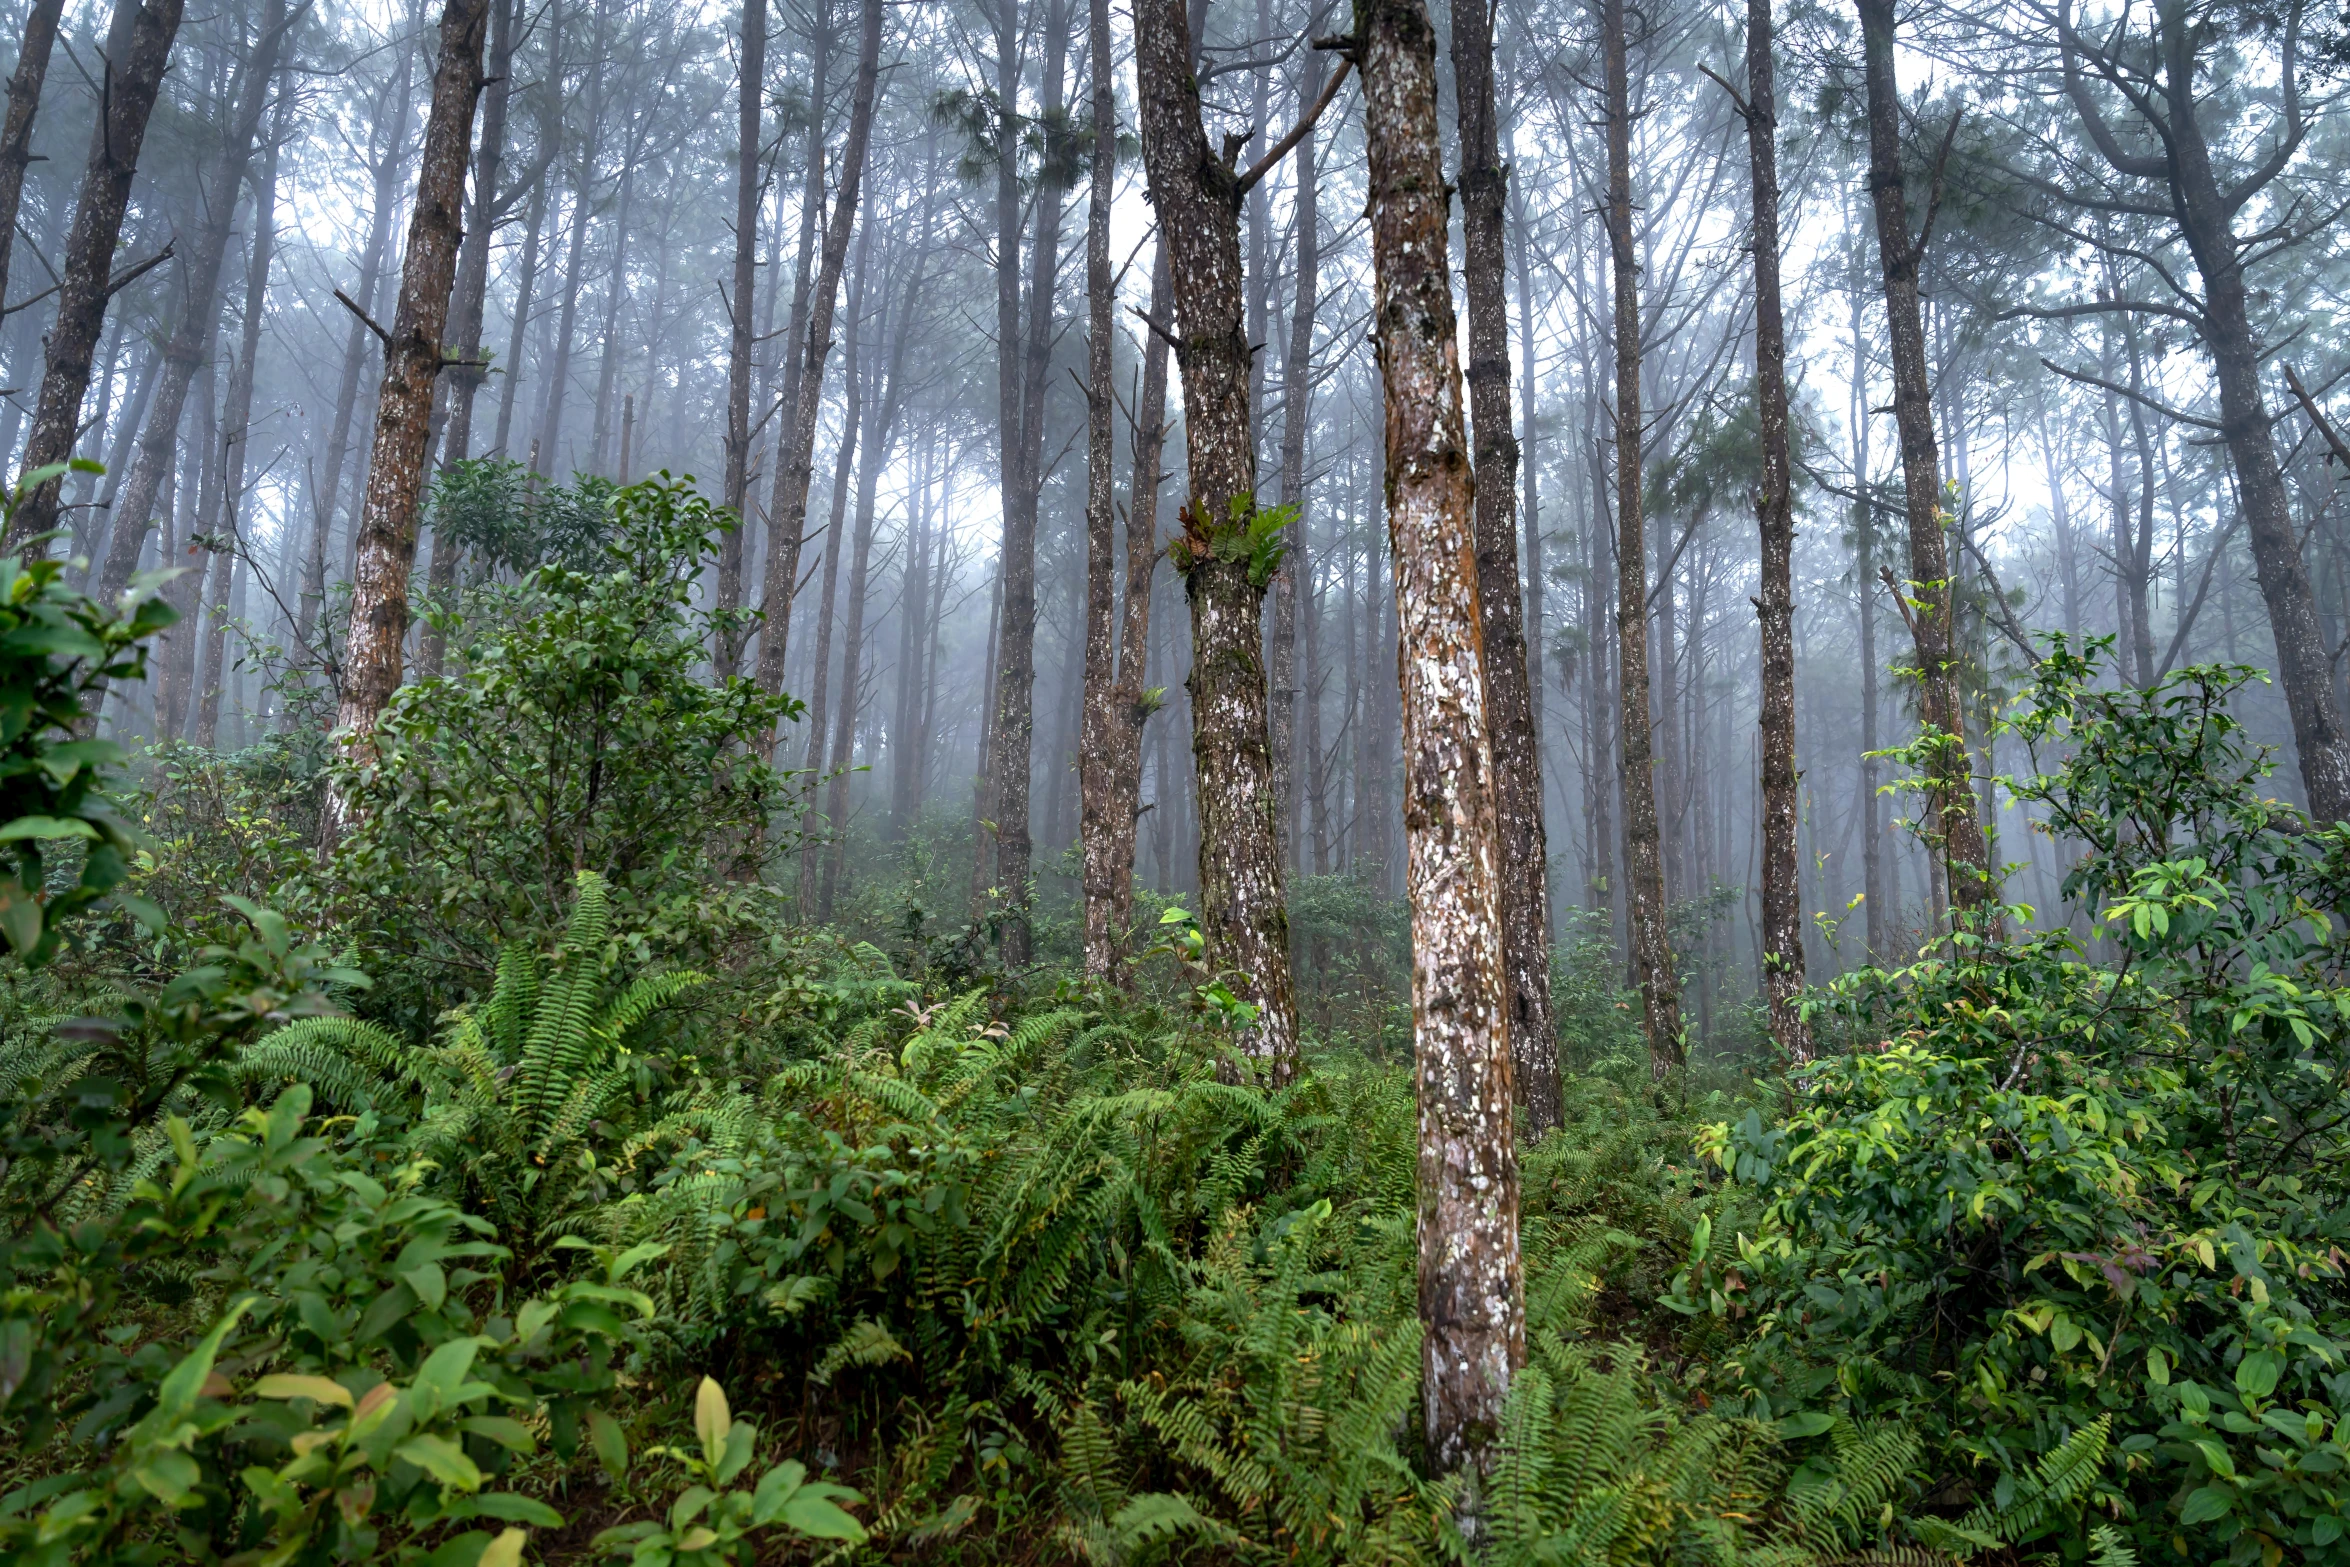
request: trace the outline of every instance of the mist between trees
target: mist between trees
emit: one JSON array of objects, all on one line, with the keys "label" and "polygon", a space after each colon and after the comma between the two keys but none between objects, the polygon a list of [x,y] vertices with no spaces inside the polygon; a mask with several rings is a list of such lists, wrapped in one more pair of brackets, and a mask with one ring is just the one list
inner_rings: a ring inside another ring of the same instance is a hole
[{"label": "mist between trees", "polygon": [[[29,694],[0,727],[75,802],[1,836],[12,1030],[257,940],[315,955],[266,1026],[192,1002],[103,1136],[53,1104],[72,1070],[24,1066],[1,1168],[26,1289],[51,1265],[32,1238],[169,1199],[136,1193],[193,1136],[278,1148],[311,1112],[439,1161],[451,1235],[479,1219],[507,1289],[577,1289],[567,1235],[646,1320],[578,1330],[581,1365],[758,1365],[769,1331],[804,1377],[788,1395],[732,1389],[820,1480],[688,1547],[691,1518],[597,1548],[725,1554],[769,1527],[875,1550],[1540,1555],[1591,1497],[1534,1473],[1556,1425],[1613,1410],[1626,1486],[1678,1498],[1639,1550],[2341,1560],[2339,1260],[2322,1223],[2283,1215],[2338,1141],[2342,1040],[2332,1012],[2350,814],[2350,524],[2341,195],[2350,30],[2297,0],[2079,7],[1502,0],[22,0],[0,132],[0,441]],[[1172,1361],[1038,1371],[1050,1312],[1009,1345],[840,1285],[845,1244],[944,1291],[977,1186],[901,1146],[938,1117],[939,1160],[1011,1146],[1018,1095],[1048,1082],[1123,1108],[1105,1235],[1131,1223],[1166,1277],[1095,1259],[1095,1304],[1151,1297],[1121,1332],[1195,1344],[1329,1292],[1312,1353],[1343,1365],[1393,1494],[1335,1454],[1236,1480]],[[1789,1150],[1852,1160],[1913,1099],[1912,1141],[1876,1157],[1930,1164],[1933,1140],[1977,1112],[2018,1128],[2155,1123],[2079,1234],[1972,1165],[2025,1230],[1977,1252],[1959,1220],[1825,1215]],[[801,1215],[788,1259],[662,1209],[718,1179],[728,1224],[756,1224],[791,1137],[870,1135],[920,1222]],[[2217,1254],[2305,1304],[2218,1346],[2196,1312],[2222,1312],[2185,1282],[2146,1329],[2159,1238],[2217,1268],[2201,1216],[2211,1180],[2247,1204]],[[530,1397],[596,1426],[616,1528],[632,1439],[676,1414],[618,1381]],[[499,1178],[450,1129],[459,1103],[585,1176],[500,1206]],[[606,1084],[572,1105],[522,1017],[566,983]],[[0,1406],[36,1426],[109,1376],[59,1338],[54,1389],[0,1340]],[[1120,1093],[1235,1117],[1178,1178]],[[805,1400],[859,1366],[927,1411],[845,1433]],[[2199,1432],[2310,1421],[2272,1470],[2311,1478],[2265,1494]],[[1388,1205],[1346,1227],[1329,1126],[1378,1147]],[[673,1461],[720,1492],[732,1410],[710,1382]],[[888,1469],[940,1419],[991,1458]],[[1885,1326],[1984,1297],[1935,1350]],[[318,1377],[415,1346],[319,1348]],[[70,1548],[130,1550],[130,1510]]]}]

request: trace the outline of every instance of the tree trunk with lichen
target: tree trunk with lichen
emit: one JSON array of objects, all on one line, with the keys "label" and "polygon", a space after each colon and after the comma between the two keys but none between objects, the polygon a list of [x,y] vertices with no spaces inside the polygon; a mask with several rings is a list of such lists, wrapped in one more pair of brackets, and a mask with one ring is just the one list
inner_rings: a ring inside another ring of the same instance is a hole
[{"label": "tree trunk with lichen", "polygon": [[1894,0],[1858,0],[1863,36],[1870,153],[1870,180],[1888,322],[1888,344],[1894,383],[1893,404],[1902,458],[1909,557],[1904,599],[1919,668],[1921,721],[1940,735],[1928,767],[1933,838],[1939,846],[1953,905],[1962,915],[1986,909],[1995,895],[1988,844],[1977,812],[1960,690],[1954,606],[1919,290],[1922,243],[1912,232],[1901,159],[1899,98],[1895,73]]},{"label": "tree trunk with lichen", "polygon": [[1617,636],[1621,730],[1625,897],[1634,970],[1642,998],[1644,1030],[1653,1075],[1660,1078],[1683,1061],[1678,979],[1668,941],[1654,764],[1647,629],[1646,543],[1643,510],[1644,417],[1642,407],[1639,266],[1634,232],[1629,143],[1631,121],[1624,0],[1606,0],[1602,8],[1607,158],[1606,224],[1611,250],[1616,394]]},{"label": "tree trunk with lichen", "polygon": [[1473,472],[1465,436],[1455,317],[1446,254],[1447,203],[1436,101],[1435,35],[1421,0],[1361,0],[1356,16],[1366,112],[1376,342],[1385,395],[1386,494],[1399,626],[1407,885],[1412,913],[1415,1050],[1419,1114],[1419,1308],[1425,1334],[1423,1395],[1427,1440],[1439,1468],[1484,1467],[1525,1345],[1510,1037],[1513,1018],[1503,939],[1501,831],[1488,721]]},{"label": "tree trunk with lichen", "polygon": [[1115,983],[1120,978],[1124,927],[1114,922],[1118,884],[1132,879],[1131,834],[1126,860],[1118,860],[1119,835],[1113,830],[1116,805],[1117,654],[1113,613],[1116,599],[1113,351],[1117,287],[1110,254],[1110,216],[1115,193],[1115,100],[1109,0],[1089,0],[1088,40],[1092,142],[1086,260],[1088,300],[1085,632],[1083,673],[1085,701],[1079,750],[1083,920],[1082,955],[1087,976]]},{"label": "tree trunk with lichen", "polygon": [[1748,0],[1746,127],[1749,141],[1752,212],[1751,246],[1755,273],[1757,397],[1762,465],[1755,497],[1761,553],[1761,582],[1757,604],[1761,641],[1760,765],[1762,802],[1761,976],[1773,1036],[1793,1061],[1809,1060],[1812,1042],[1799,1005],[1805,979],[1798,859],[1799,820],[1791,563],[1794,528],[1791,503],[1790,414],[1785,375],[1786,351],[1780,284],[1773,21],[1770,0]]},{"label": "tree trunk with lichen", "polygon": [[1242,189],[1234,170],[1207,142],[1190,51],[1185,0],[1139,0],[1135,28],[1143,151],[1171,284],[1177,354],[1183,382],[1189,497],[1179,512],[1183,531],[1169,548],[1192,610],[1193,664],[1189,680],[1200,813],[1200,922],[1210,965],[1243,977],[1239,994],[1257,1013],[1244,1032],[1243,1047],[1269,1064],[1274,1082],[1287,1083],[1297,1069],[1297,1037],[1261,637],[1261,610],[1280,547],[1258,510],[1238,225]]},{"label": "tree trunk with lichen", "polygon": [[1491,12],[1479,3],[1454,7],[1452,39],[1462,165],[1459,182],[1469,362],[1466,375],[1475,446],[1477,556],[1488,709],[1495,766],[1496,806],[1508,872],[1501,889],[1517,1087],[1536,1133],[1558,1123],[1561,1113],[1556,1034],[1550,991],[1551,928],[1542,771],[1524,620],[1517,538],[1516,487],[1519,456],[1511,412],[1505,228],[1509,179],[1499,152]]},{"label": "tree trunk with lichen", "polygon": [[[334,731],[345,760],[363,766],[373,760],[375,724],[402,680],[402,643],[408,626],[408,586],[416,548],[435,383],[444,363],[443,343],[456,268],[473,119],[482,84],[489,0],[445,0],[416,200],[405,248],[398,305],[387,343],[371,454],[359,525],[344,686]],[[349,799],[339,791],[329,800],[328,832],[337,834],[348,826]]]}]

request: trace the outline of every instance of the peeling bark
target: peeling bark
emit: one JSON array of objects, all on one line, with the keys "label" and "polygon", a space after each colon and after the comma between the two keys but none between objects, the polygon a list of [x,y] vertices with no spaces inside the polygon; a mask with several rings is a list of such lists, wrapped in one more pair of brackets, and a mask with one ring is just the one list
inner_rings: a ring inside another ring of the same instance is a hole
[{"label": "peeling bark", "polygon": [[1511,1005],[1502,931],[1500,829],[1488,722],[1473,473],[1463,426],[1461,379],[1446,244],[1447,205],[1436,103],[1435,35],[1421,0],[1359,0],[1356,22],[1366,109],[1376,342],[1385,395],[1386,497],[1399,629],[1399,683],[1405,774],[1406,882],[1412,910],[1412,991],[1418,1095],[1419,1309],[1424,1329],[1423,1396],[1427,1443],[1440,1469],[1486,1466],[1513,1373],[1524,1363],[1523,1293],[1518,1230],[1518,1177],[1512,1133]]}]

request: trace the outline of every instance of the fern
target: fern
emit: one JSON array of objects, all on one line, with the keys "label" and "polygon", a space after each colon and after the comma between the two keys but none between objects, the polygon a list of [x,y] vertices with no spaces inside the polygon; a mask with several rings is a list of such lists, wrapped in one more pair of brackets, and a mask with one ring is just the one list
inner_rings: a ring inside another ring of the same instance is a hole
[{"label": "fern", "polygon": [[1927,1517],[1911,1521],[1911,1532],[1923,1543],[1961,1558],[1982,1550],[2031,1542],[2077,1513],[2096,1484],[2106,1461],[2112,1418],[2109,1413],[2072,1433],[2031,1470],[2016,1476],[1991,1499],[1980,1504],[1954,1525]]}]

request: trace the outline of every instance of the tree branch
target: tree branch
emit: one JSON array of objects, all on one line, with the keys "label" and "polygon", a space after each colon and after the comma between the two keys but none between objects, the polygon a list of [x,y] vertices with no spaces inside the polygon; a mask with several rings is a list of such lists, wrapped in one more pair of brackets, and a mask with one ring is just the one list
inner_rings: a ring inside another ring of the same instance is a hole
[{"label": "tree branch", "polygon": [[1352,57],[1342,56],[1338,67],[1324,87],[1316,102],[1302,115],[1296,125],[1260,159],[1238,178],[1235,194],[1244,194],[1273,170],[1279,163],[1312,129],[1316,122],[1335,97],[1352,69]]},{"label": "tree branch", "polygon": [[2131,388],[2082,371],[2071,370],[2043,357],[2040,362],[2050,371],[2067,379],[2125,397],[2176,422],[2215,432],[2222,432],[2223,427],[2217,422],[2176,409]]},{"label": "tree branch", "polygon": [[364,325],[378,337],[388,351],[393,347],[393,340],[387,330],[379,324],[359,305],[338,287],[334,292],[334,297]]}]

